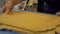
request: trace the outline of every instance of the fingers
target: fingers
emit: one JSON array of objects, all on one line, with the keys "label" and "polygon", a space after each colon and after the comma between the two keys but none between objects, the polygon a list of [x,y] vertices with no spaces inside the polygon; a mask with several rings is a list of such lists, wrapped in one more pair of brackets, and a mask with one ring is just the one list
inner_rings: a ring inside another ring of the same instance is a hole
[{"label": "fingers", "polygon": [[11,12],[12,8],[13,10],[13,6],[12,2],[9,1],[6,8],[6,13],[5,11],[6,14]]},{"label": "fingers", "polygon": [[56,15],[59,16],[60,16],[60,12],[57,12]]},{"label": "fingers", "polygon": [[10,12],[9,8],[8,10],[6,6],[5,5],[2,9],[2,13],[5,14],[9,13]]},{"label": "fingers", "polygon": [[2,9],[2,13],[5,13],[6,11],[6,7],[5,5]]},{"label": "fingers", "polygon": [[12,1],[11,3],[9,0],[9,2],[5,4],[5,5],[2,9],[3,13],[5,14],[9,14],[11,11],[13,7]]}]

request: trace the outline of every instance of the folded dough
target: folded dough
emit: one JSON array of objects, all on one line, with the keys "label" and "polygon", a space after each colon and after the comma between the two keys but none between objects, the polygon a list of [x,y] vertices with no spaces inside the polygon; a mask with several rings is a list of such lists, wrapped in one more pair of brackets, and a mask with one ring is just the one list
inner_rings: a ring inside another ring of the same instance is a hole
[{"label": "folded dough", "polygon": [[[8,15],[0,15],[0,22],[6,24],[14,26],[20,27],[31,30],[36,31],[43,31],[49,29],[49,30],[55,28],[58,23],[58,22],[60,19],[59,20],[57,16],[53,16],[48,14],[44,14],[32,12],[13,12]],[[60,18],[60,17],[59,16],[59,18]]]}]

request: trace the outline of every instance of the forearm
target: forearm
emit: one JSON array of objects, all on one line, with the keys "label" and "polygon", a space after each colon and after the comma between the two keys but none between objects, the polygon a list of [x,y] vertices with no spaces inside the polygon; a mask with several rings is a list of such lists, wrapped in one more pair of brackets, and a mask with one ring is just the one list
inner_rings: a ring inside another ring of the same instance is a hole
[{"label": "forearm", "polygon": [[24,1],[25,0],[10,0],[8,1],[13,3],[13,5],[15,5]]}]

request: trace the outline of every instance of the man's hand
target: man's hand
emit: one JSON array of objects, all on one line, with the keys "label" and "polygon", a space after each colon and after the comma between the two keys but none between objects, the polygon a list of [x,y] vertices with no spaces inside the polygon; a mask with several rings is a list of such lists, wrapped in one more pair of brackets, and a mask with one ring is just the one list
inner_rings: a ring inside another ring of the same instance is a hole
[{"label": "man's hand", "polygon": [[11,9],[12,11],[13,6],[25,0],[9,0],[2,9],[3,13],[7,13],[5,14],[10,13]]},{"label": "man's hand", "polygon": [[14,5],[13,4],[11,1],[8,1],[2,9],[3,13],[7,13],[6,14],[10,12],[12,9]]},{"label": "man's hand", "polygon": [[55,14],[58,16],[60,16],[60,11],[59,11]]}]

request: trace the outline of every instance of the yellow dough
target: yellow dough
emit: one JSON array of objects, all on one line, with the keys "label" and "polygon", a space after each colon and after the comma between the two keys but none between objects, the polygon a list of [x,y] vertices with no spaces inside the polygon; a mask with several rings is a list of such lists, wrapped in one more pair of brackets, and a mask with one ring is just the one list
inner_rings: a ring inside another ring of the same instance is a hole
[{"label": "yellow dough", "polygon": [[[60,17],[57,16],[53,16],[48,14],[35,13],[35,12],[12,12],[12,13],[10,13],[9,15],[6,14],[6,15],[0,15],[0,23],[4,24],[5,26],[3,26],[3,28],[8,28],[8,29],[16,29],[17,30],[35,31],[36,33],[37,31],[43,31],[49,29],[49,30],[55,28],[58,23],[60,22]],[[0,29],[2,26],[1,26]],[[19,28],[19,27],[21,27]],[[20,28],[22,28],[20,29]]]}]

